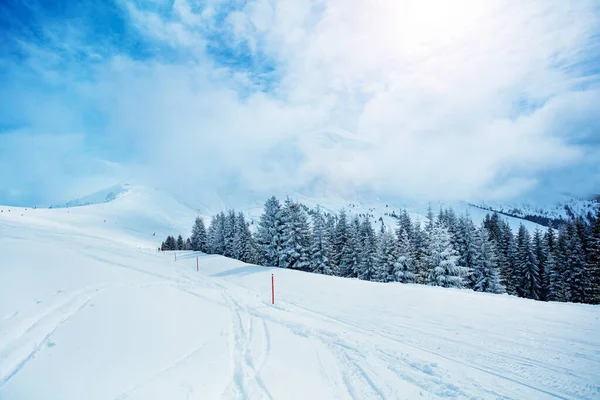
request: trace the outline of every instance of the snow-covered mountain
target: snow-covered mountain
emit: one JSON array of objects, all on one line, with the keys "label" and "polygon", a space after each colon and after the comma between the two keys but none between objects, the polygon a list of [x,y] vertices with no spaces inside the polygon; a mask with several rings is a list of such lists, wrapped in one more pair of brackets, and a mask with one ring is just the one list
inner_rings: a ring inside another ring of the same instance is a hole
[{"label": "snow-covered mountain", "polygon": [[[67,209],[71,212],[78,213],[78,207],[98,205],[103,209],[103,204],[114,203],[109,209],[116,207],[131,214],[134,221],[147,220],[143,227],[149,232],[163,235],[170,234],[188,235],[195,216],[202,216],[208,224],[213,215],[231,208],[244,212],[250,221],[252,230],[263,212],[264,204],[267,198],[254,193],[238,193],[234,195],[226,191],[220,191],[213,188],[205,188],[200,195],[177,197],[163,189],[151,188],[137,184],[124,183],[101,190],[89,195],[51,208],[60,209]],[[373,194],[347,193],[343,196],[327,193],[318,193],[307,195],[297,192],[291,192],[278,196],[282,202],[287,196],[312,208],[318,205],[326,212],[336,213],[343,209],[351,216],[356,215],[369,218],[373,224],[378,226],[382,223],[387,227],[395,227],[397,215],[405,208],[413,221],[427,222],[427,212],[430,205],[436,216],[440,208],[452,207],[458,215],[468,213],[476,223],[481,223],[487,214],[497,210],[515,231],[521,223],[531,230],[541,226],[525,216],[537,211],[541,215],[546,215],[567,218],[566,210],[557,206],[540,209],[524,203],[520,205],[521,212],[516,212],[516,205],[488,204],[474,204],[467,202],[424,202],[408,201],[397,198],[382,198]],[[578,202],[574,200],[570,203],[578,215],[594,209],[594,201]],[[174,216],[186,216],[186,223],[173,223]],[[125,218],[120,222],[127,229],[133,229]],[[162,224],[155,223],[156,219],[170,222]]]},{"label": "snow-covered mountain", "polygon": [[595,215],[600,204],[596,198],[591,198],[585,199],[564,195],[560,199],[550,202],[535,202],[527,201],[503,203],[485,202],[471,205],[487,211],[495,211],[505,216],[509,216],[535,222],[547,226],[551,224],[556,227],[571,218],[578,217],[582,217],[588,220]]},{"label": "snow-covered mountain", "polygon": [[[600,393],[600,307],[590,305],[537,302],[508,296],[396,283],[385,284],[253,266],[221,257],[188,252],[160,253],[155,249],[163,234],[187,231],[198,211],[159,190],[129,184],[111,201],[71,208],[37,209],[0,206],[0,399],[291,399],[425,399],[462,398],[494,399],[597,398]],[[340,199],[331,199],[323,205],[335,209],[344,206],[376,215],[386,214],[385,204],[350,206]],[[271,304],[272,273],[275,281],[275,305]],[[318,200],[298,198],[308,203]]]}]

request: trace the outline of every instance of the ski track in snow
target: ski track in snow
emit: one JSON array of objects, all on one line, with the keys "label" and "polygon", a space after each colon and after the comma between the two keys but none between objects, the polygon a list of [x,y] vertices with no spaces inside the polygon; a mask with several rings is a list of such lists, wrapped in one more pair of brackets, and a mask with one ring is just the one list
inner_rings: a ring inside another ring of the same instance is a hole
[{"label": "ski track in snow", "polygon": [[102,292],[102,286],[80,290],[72,294],[64,301],[52,306],[42,314],[34,315],[19,325],[11,332],[3,337],[3,342],[0,347],[0,388],[4,385],[41,351],[52,335],[59,327],[87,305],[94,296]]}]

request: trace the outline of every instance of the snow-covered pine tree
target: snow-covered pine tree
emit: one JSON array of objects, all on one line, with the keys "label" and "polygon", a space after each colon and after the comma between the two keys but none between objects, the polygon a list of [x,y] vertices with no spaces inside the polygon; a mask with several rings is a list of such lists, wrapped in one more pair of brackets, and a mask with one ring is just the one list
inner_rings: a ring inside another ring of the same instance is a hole
[{"label": "snow-covered pine tree", "polygon": [[332,263],[337,267],[337,275],[344,276],[348,275],[347,265],[342,262],[344,255],[348,250],[349,229],[346,211],[343,208],[338,215],[337,221],[332,239]]},{"label": "snow-covered pine tree", "polygon": [[198,216],[195,221],[194,225],[192,229],[192,234],[190,238],[192,250],[205,252],[206,250],[207,233],[203,219]]},{"label": "snow-covered pine tree", "polygon": [[223,255],[227,257],[234,257],[234,237],[236,226],[236,216],[234,210],[229,209],[225,218],[223,229],[224,245]]},{"label": "snow-covered pine tree", "polygon": [[259,222],[256,236],[257,240],[257,245],[261,254],[261,261],[262,265],[279,267],[279,258],[281,251],[281,234],[282,236],[281,206],[278,200],[273,196],[265,203],[264,212],[261,216]]},{"label": "snow-covered pine tree", "polygon": [[409,240],[412,240],[413,236],[413,227],[412,222],[408,213],[406,209],[403,209],[398,218],[397,222],[397,226],[396,235],[399,239],[402,234],[401,231],[404,230],[407,235]]},{"label": "snow-covered pine tree", "polygon": [[420,221],[416,220],[412,230],[413,232],[412,244],[413,254],[413,265],[415,276],[415,283],[423,284],[427,284],[428,282],[429,273],[427,257],[427,250],[429,246],[429,231],[421,229]]},{"label": "snow-covered pine tree", "polygon": [[478,253],[481,249],[481,246],[478,242],[478,236],[476,228],[471,219],[468,213],[460,217],[456,225],[456,231],[454,235],[455,240],[453,241],[459,257],[459,265],[465,269],[466,275],[463,283],[466,288],[474,289],[476,281],[473,275],[473,269],[476,263],[477,263]]},{"label": "snow-covered pine tree", "polygon": [[465,274],[464,268],[458,265],[458,256],[456,250],[452,247],[450,234],[447,228],[437,223],[431,230],[429,237],[429,243],[427,255],[427,265],[430,266],[428,279],[429,285],[436,286],[459,288],[463,288],[463,277]]},{"label": "snow-covered pine tree", "polygon": [[311,244],[309,250],[309,267],[312,272],[327,275],[332,275],[333,271],[330,267],[330,257],[329,252],[325,218],[319,206],[311,213],[313,222],[312,227]]},{"label": "snow-covered pine tree", "polygon": [[325,223],[326,244],[327,250],[329,257],[329,263],[332,275],[339,275],[339,267],[338,260],[334,257],[335,253],[335,239],[336,235],[337,219],[335,215],[328,213],[324,213]]},{"label": "snow-covered pine tree", "polygon": [[377,248],[375,261],[376,269],[373,280],[380,282],[390,282],[395,281],[394,270],[398,258],[397,251],[397,241],[392,232],[385,230],[384,232],[380,233],[377,239]]},{"label": "snow-covered pine tree", "polygon": [[368,217],[365,217],[362,222],[360,228],[360,257],[357,274],[359,279],[364,280],[373,280],[375,276],[375,266],[376,244],[376,236],[374,230]]},{"label": "snow-covered pine tree", "polygon": [[531,299],[540,300],[541,290],[538,262],[533,251],[530,234],[524,225],[520,224],[517,240],[517,252],[518,268],[520,272],[520,283],[517,290],[519,296]]},{"label": "snow-covered pine tree", "polygon": [[533,238],[532,242],[533,250],[535,257],[538,262],[539,275],[540,279],[540,300],[546,301],[548,289],[547,283],[545,279],[546,276],[545,267],[547,256],[547,251],[544,239],[541,230],[537,227],[534,232]]},{"label": "snow-covered pine tree", "polygon": [[165,243],[165,250],[172,251],[177,249],[177,245],[176,241],[174,237],[169,235],[166,240]]},{"label": "snow-covered pine tree", "polygon": [[299,203],[294,202],[288,197],[282,210],[282,246],[279,259],[279,263],[280,267],[304,270],[309,270],[308,255],[308,249],[310,245],[310,229],[307,214],[303,205]]},{"label": "snow-covered pine tree", "polygon": [[[512,230],[508,222],[504,221],[499,223],[497,232],[493,221],[491,225],[492,229],[486,228],[490,238],[498,250],[498,254],[500,270],[501,283],[505,288],[507,293],[513,295],[518,295],[517,290],[520,280],[520,273],[517,268],[517,248]],[[493,215],[491,221],[495,220]]]},{"label": "snow-covered pine tree", "polygon": [[544,280],[546,287],[546,301],[557,301],[561,300],[562,286],[562,276],[557,264],[557,253],[558,249],[557,242],[557,238],[555,232],[550,225],[544,235],[544,244],[546,251],[546,258],[544,264]]},{"label": "snow-covered pine tree", "polygon": [[425,229],[428,233],[432,230],[435,224],[435,217],[433,211],[433,209],[431,203],[428,204],[427,219],[427,223]]},{"label": "snow-covered pine tree", "polygon": [[356,215],[347,228],[347,241],[343,244],[341,253],[339,270],[340,276],[356,278],[358,274],[360,259],[360,221]]},{"label": "snow-covered pine tree", "polygon": [[473,290],[481,292],[498,293],[504,293],[505,289],[500,282],[500,277],[497,252],[494,243],[489,237],[488,232],[485,228],[481,228],[476,233],[476,238],[475,242],[479,248],[477,257],[474,264],[471,277],[473,284]]},{"label": "snow-covered pine tree", "polygon": [[245,233],[247,225],[243,212],[239,212],[235,220],[234,232],[233,236],[232,245],[232,257],[243,262],[247,262],[244,258],[244,252],[247,246],[246,242],[247,238]]},{"label": "snow-covered pine tree", "polygon": [[565,271],[564,280],[567,287],[568,296],[567,301],[580,303],[585,302],[590,288],[590,280],[587,273],[585,255],[580,237],[577,231],[576,225],[574,221],[569,221],[566,226],[565,235],[566,233],[566,245]]},{"label": "snow-covered pine tree", "polygon": [[193,250],[192,247],[192,246],[190,238],[187,238],[185,241],[184,249],[187,250]]},{"label": "snow-covered pine tree", "polygon": [[217,220],[217,216],[213,216],[207,230],[207,243],[206,247],[207,253],[212,254],[217,254],[217,228],[218,224]]},{"label": "snow-covered pine tree", "polygon": [[185,243],[182,236],[180,234],[177,239],[177,250],[185,250]]},{"label": "snow-covered pine tree", "polygon": [[502,226],[500,218],[497,212],[494,212],[491,216],[487,214],[484,220],[484,227],[488,230],[488,234],[491,240],[497,243],[501,243],[502,231]]},{"label": "snow-covered pine tree", "polygon": [[589,302],[593,304],[600,304],[600,207],[599,205],[596,218],[592,227],[590,236],[587,269],[590,280]]},{"label": "snow-covered pine tree", "polygon": [[394,280],[403,283],[414,283],[415,279],[413,251],[408,235],[404,229],[399,229],[400,235],[398,238],[397,257],[394,267]]}]

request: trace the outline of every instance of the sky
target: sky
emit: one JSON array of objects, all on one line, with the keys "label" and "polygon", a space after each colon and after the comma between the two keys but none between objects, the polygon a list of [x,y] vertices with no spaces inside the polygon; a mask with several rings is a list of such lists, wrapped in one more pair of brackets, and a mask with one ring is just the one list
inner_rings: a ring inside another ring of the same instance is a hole
[{"label": "sky", "polygon": [[180,196],[197,195],[209,187],[237,193],[345,193],[368,192],[394,197],[478,201],[549,197],[565,193],[581,196],[600,192],[600,3],[596,0],[486,0],[392,0],[273,0],[27,1],[3,0],[0,9],[0,204],[37,205],[66,201],[121,182],[139,182],[171,190]]}]

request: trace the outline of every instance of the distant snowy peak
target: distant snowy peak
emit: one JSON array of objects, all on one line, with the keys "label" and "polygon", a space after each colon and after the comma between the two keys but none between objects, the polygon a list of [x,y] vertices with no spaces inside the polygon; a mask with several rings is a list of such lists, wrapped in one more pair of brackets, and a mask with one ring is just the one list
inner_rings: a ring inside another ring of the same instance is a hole
[{"label": "distant snowy peak", "polygon": [[564,196],[559,201],[543,204],[523,201],[503,204],[498,203],[486,202],[471,205],[478,208],[490,211],[495,211],[501,214],[534,222],[546,226],[552,225],[557,227],[572,218],[582,217],[587,220],[591,219],[595,215],[600,204],[598,199],[581,199],[568,196]]},{"label": "distant snowy peak", "polygon": [[115,200],[119,197],[126,193],[130,190],[130,184],[123,184],[121,185],[116,185],[93,193],[80,198],[69,201],[63,204],[55,205],[50,208],[63,208],[83,206],[107,203]]}]

